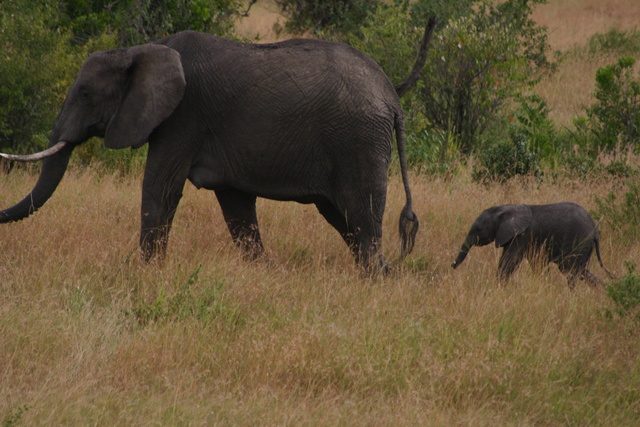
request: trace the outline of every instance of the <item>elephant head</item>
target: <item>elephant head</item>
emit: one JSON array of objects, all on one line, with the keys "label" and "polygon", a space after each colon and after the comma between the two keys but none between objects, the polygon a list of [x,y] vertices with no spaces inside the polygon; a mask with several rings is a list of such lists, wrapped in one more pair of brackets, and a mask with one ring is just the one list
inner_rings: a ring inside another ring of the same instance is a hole
[{"label": "elephant head", "polygon": [[73,149],[91,137],[96,136],[104,137],[104,143],[109,148],[141,147],[154,129],[170,116],[181,100],[186,86],[180,56],[176,51],[165,46],[149,44],[130,48],[94,53],[84,64],[68,93],[51,134],[48,149],[34,155],[18,156],[0,153],[2,157],[20,161],[45,160],[38,180],[30,194],[14,206],[0,212],[0,223],[18,221],[30,215],[42,206],[51,196],[64,175]]},{"label": "elephant head", "polygon": [[472,246],[483,246],[495,241],[496,247],[503,247],[511,241],[512,239],[526,231],[530,226],[533,219],[531,209],[525,205],[520,204],[516,205],[507,205],[497,206],[487,209],[480,214],[472,225],[462,245],[456,260],[451,264],[454,269],[463,262]]}]

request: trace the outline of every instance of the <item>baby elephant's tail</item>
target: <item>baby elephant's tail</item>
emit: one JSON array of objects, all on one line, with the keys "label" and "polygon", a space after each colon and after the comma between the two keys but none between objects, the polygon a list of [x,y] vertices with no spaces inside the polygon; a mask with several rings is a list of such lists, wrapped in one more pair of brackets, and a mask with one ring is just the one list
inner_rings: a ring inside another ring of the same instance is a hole
[{"label": "baby elephant's tail", "polygon": [[599,262],[602,268],[606,273],[609,277],[609,278],[613,280],[617,280],[617,278],[604,266],[601,255],[600,250],[599,240],[599,236],[597,233],[594,239],[596,254]]}]

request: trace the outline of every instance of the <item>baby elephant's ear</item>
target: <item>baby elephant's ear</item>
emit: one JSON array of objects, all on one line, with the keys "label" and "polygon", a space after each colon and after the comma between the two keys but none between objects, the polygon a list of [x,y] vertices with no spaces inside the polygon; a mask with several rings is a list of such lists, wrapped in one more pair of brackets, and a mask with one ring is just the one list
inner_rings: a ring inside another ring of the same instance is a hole
[{"label": "baby elephant's ear", "polygon": [[127,70],[131,77],[124,97],[117,111],[106,130],[104,142],[108,148],[115,148],[138,147],[144,144],[154,128],[168,118],[182,99],[186,85],[184,74],[179,53],[171,48],[162,45],[148,44],[129,48],[126,52],[128,62]]},{"label": "baby elephant's ear", "polygon": [[527,230],[532,222],[532,213],[529,207],[520,203],[519,205],[505,205],[500,215],[495,241],[496,247],[502,247],[515,237]]}]

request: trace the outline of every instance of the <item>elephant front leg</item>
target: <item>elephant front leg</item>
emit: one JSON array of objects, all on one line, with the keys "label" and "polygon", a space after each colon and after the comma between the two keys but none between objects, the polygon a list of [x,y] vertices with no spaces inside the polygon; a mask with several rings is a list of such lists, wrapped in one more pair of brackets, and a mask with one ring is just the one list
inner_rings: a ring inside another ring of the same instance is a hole
[{"label": "elephant front leg", "polygon": [[141,227],[140,244],[143,260],[148,261],[157,254],[162,257],[165,255],[168,242],[168,237],[178,204],[182,195],[182,191],[173,190],[166,193],[154,191],[143,191],[143,197],[141,213]]},{"label": "elephant front leg", "polygon": [[[143,260],[147,262],[157,255],[164,258],[168,242],[168,236],[173,218],[173,214],[169,216],[155,216],[148,212],[143,212],[143,216],[140,240],[140,244]],[[159,219],[163,217],[167,219]]]},{"label": "elephant front leg", "polygon": [[238,190],[230,189],[224,190],[216,190],[215,192],[225,220],[233,240],[236,245],[241,248],[245,255],[251,259],[255,259],[259,257],[264,253],[264,249],[259,230],[258,225],[256,209],[256,196]]},{"label": "elephant front leg", "polygon": [[167,154],[164,147],[150,145],[143,183],[141,211],[141,227],[140,244],[143,260],[148,261],[156,255],[165,256],[170,229],[184,188],[188,171],[188,164],[176,153]]},{"label": "elephant front leg", "polygon": [[511,242],[504,247],[503,252],[500,258],[499,262],[497,275],[500,283],[504,283],[507,282],[513,273],[518,267],[523,260],[526,250],[523,246],[519,245],[515,242]]}]

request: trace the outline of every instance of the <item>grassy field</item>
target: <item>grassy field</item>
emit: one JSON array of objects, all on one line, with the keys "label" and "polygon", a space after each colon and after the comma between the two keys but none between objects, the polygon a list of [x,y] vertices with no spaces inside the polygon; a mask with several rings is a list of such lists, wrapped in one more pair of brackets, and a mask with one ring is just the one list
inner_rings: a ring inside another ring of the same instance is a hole
[{"label": "grassy field", "polygon": [[[490,205],[513,202],[543,203],[569,199],[592,209],[594,195],[622,188],[618,181],[536,183],[524,180],[486,187],[471,183],[467,172],[449,181],[411,177],[422,229],[413,254],[401,265],[397,260],[399,243],[395,225],[403,202],[400,180],[391,178],[385,226],[385,252],[396,269],[390,277],[376,280],[362,279],[340,238],[309,205],[261,201],[258,209],[269,260],[245,264],[231,243],[212,193],[188,187],[175,222],[166,262],[145,265],[137,258],[139,175],[122,177],[78,169],[67,176],[53,199],[34,218],[0,227],[0,396],[0,418],[34,424],[146,425],[150,424],[313,425],[385,425],[516,424],[633,425],[640,421],[640,334],[637,321],[629,317],[608,320],[603,311],[613,305],[602,289],[591,289],[582,281],[572,293],[554,266],[537,275],[525,264],[507,286],[498,287],[494,278],[498,252],[494,247],[474,248],[458,271],[449,267],[468,227],[479,211]],[[625,259],[640,260],[640,243],[615,239],[603,229],[602,249],[606,265],[621,275]],[[3,205],[26,194],[35,179],[31,174],[14,173],[0,178]],[[604,277],[595,261],[591,270]]]},{"label": "grassy field", "polygon": [[[499,253],[494,247],[473,248],[464,264],[454,272],[450,266],[473,218],[487,206],[508,203],[549,203],[568,199],[594,210],[596,196],[627,191],[625,180],[610,178],[518,179],[488,186],[473,183],[467,169],[448,179],[410,176],[421,228],[414,252],[400,264],[397,219],[404,202],[401,181],[391,174],[384,228],[384,252],[395,269],[391,276],[373,280],[362,278],[340,237],[311,206],[259,200],[258,213],[268,259],[247,264],[232,244],[213,193],[187,186],[174,223],[166,261],[146,265],[138,259],[141,172],[120,176],[89,168],[70,170],[52,199],[36,215],[22,222],[0,226],[0,420],[6,425],[629,425],[640,424],[640,324],[631,317],[605,316],[612,303],[603,289],[591,289],[582,281],[571,293],[555,265],[536,274],[525,263],[506,286],[498,286],[494,278]],[[640,261],[640,243],[604,226],[601,245],[606,266],[623,276],[625,260]],[[36,169],[0,175],[0,206],[7,207],[27,194],[38,176]],[[635,1],[610,1],[609,12],[618,5],[632,11]],[[562,98],[570,105],[575,94],[558,82]],[[552,2],[581,10],[589,2]],[[604,279],[604,273],[594,260],[591,270]]]}]

